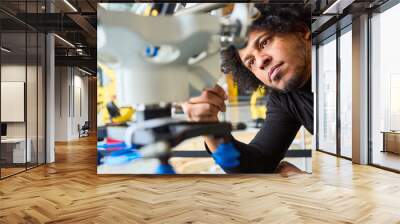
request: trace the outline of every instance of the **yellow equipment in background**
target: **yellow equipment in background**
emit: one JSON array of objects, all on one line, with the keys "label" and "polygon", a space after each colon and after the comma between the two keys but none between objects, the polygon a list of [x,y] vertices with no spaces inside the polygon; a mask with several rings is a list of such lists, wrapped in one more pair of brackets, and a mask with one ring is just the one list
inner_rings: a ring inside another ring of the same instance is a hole
[{"label": "yellow equipment in background", "polygon": [[228,99],[229,103],[233,105],[237,105],[238,101],[238,90],[237,83],[234,81],[233,76],[232,74],[226,74],[226,78],[228,94]]},{"label": "yellow equipment in background", "polygon": [[265,104],[257,105],[257,100],[262,99],[265,97],[265,90],[264,88],[260,88],[258,89],[252,93],[250,101],[250,106],[251,116],[253,120],[263,119],[267,118],[266,117],[267,108]]},{"label": "yellow equipment in background", "polygon": [[98,115],[101,119],[99,124],[116,123],[124,123],[131,120],[133,115],[135,111],[132,107],[127,107],[123,106],[120,108],[114,108],[114,110],[118,110],[117,116],[111,116],[107,106],[109,103],[116,104],[118,100],[116,97],[116,76],[113,70],[102,64],[98,62],[98,72],[99,74],[97,86],[98,94],[97,99],[98,111]]},{"label": "yellow equipment in background", "polygon": [[133,112],[134,114],[134,109],[131,107],[121,107],[119,108],[120,112],[120,116],[115,117],[111,118],[112,123],[117,123],[119,124],[124,123],[131,120],[132,118]]},{"label": "yellow equipment in background", "polygon": [[[252,120],[258,122],[265,119],[266,117],[267,108],[264,102],[261,104],[257,102],[265,97],[265,88],[259,88],[252,93],[250,100],[250,111]],[[228,100],[231,105],[237,105],[238,103],[238,88],[237,84],[234,80],[232,74],[226,74],[226,80],[228,88]]]}]

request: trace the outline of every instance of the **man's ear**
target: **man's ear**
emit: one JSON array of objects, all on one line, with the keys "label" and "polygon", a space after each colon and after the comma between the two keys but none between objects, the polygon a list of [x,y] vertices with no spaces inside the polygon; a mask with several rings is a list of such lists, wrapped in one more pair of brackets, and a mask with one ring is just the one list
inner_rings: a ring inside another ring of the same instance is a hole
[{"label": "man's ear", "polygon": [[306,40],[310,40],[311,38],[311,32],[308,28],[307,30],[304,34],[304,39]]},{"label": "man's ear", "polygon": [[312,37],[311,32],[308,26],[304,24],[300,24],[302,25],[298,26],[297,33],[298,37],[305,41],[310,41]]},{"label": "man's ear", "polygon": [[308,26],[304,24],[303,24],[302,28],[303,38],[306,40],[310,40],[311,38],[311,32]]}]

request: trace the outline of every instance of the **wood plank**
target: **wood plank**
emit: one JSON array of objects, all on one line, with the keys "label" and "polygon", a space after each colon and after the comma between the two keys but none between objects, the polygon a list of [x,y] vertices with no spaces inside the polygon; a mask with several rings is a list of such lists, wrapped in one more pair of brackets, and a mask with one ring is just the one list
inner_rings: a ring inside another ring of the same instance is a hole
[{"label": "wood plank", "polygon": [[155,177],[147,175],[96,175],[96,140],[94,136],[65,144],[56,144],[56,163],[42,166],[0,181],[0,223],[140,223],[400,223],[400,175],[372,167],[353,164],[351,162],[318,152],[313,153],[313,174],[298,174],[285,177],[278,174],[268,175],[194,175]]}]

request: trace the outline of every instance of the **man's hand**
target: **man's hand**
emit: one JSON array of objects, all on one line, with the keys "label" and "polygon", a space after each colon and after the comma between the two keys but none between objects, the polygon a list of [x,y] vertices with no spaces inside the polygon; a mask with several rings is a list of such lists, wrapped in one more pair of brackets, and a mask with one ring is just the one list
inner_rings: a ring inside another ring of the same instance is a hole
[{"label": "man's hand", "polygon": [[185,113],[188,117],[190,121],[218,121],[218,112],[226,112],[226,106],[224,101],[228,98],[224,90],[218,84],[214,87],[205,89],[200,96],[191,98],[190,97],[189,101],[182,104],[183,109]]},{"label": "man's hand", "polygon": [[286,161],[281,161],[277,168],[276,167],[275,173],[279,173],[282,176],[287,177],[291,176],[295,174],[306,173],[294,165]]},{"label": "man's hand", "polygon": [[[218,121],[218,112],[225,112],[226,108],[225,101],[228,97],[224,90],[218,84],[214,87],[205,89],[200,96],[191,98],[190,97],[189,101],[182,104],[182,107],[189,120],[198,122],[201,121]],[[219,144],[213,137],[207,136],[203,136],[206,143],[211,152],[215,151]]]}]

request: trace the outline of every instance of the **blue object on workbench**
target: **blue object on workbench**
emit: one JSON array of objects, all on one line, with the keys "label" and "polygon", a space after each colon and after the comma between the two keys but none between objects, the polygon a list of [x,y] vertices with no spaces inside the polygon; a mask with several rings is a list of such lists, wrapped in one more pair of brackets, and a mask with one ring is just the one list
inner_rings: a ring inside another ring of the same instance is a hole
[{"label": "blue object on workbench", "polygon": [[[108,165],[115,165],[127,163],[135,159],[137,159],[141,157],[139,153],[138,153],[136,149],[137,149],[136,145],[131,146],[133,147],[129,147],[124,143],[102,143],[104,144],[99,144],[97,145],[98,151],[98,157],[97,162],[99,165],[103,163],[105,163]],[[114,150],[109,150],[112,149]]]},{"label": "blue object on workbench", "polygon": [[157,169],[156,172],[156,174],[176,174],[173,168],[170,164],[160,164]]},{"label": "blue object on workbench", "polygon": [[127,145],[123,142],[121,143],[98,143],[97,147],[98,149],[102,149],[105,148],[103,149],[116,148],[125,148],[126,146]]}]

